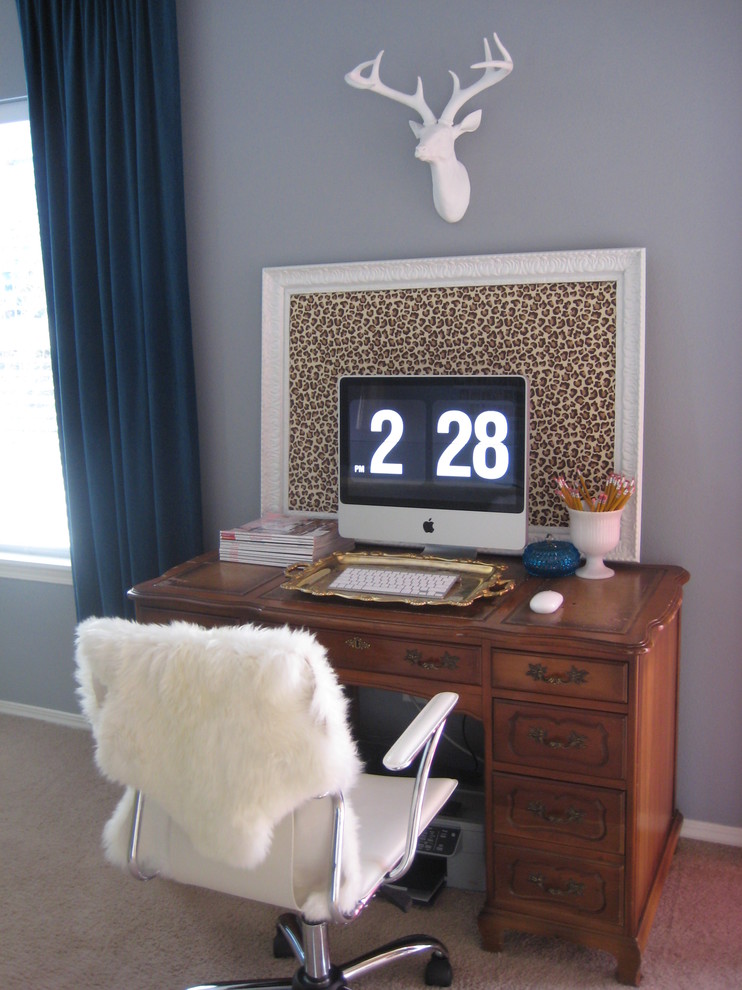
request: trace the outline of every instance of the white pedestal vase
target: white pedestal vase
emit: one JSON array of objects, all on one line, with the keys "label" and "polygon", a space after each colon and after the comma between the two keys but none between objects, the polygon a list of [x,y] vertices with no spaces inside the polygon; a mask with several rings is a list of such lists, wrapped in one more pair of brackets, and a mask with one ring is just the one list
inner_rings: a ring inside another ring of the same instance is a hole
[{"label": "white pedestal vase", "polygon": [[613,511],[597,512],[569,509],[570,537],[572,542],[587,560],[575,573],[579,577],[589,579],[605,579],[613,576],[614,571],[605,565],[603,558],[619,544],[621,518],[623,509]]}]

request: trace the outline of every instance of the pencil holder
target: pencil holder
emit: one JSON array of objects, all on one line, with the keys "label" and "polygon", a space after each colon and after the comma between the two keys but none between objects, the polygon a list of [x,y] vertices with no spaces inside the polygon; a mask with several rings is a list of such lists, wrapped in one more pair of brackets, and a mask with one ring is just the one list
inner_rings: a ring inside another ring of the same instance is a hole
[{"label": "pencil holder", "polygon": [[617,546],[620,539],[620,529],[622,509],[603,512],[596,512],[585,510],[568,509],[570,534],[572,542],[586,559],[586,563],[575,572],[578,577],[590,579],[604,579],[613,576],[614,571],[605,565],[603,558]]}]

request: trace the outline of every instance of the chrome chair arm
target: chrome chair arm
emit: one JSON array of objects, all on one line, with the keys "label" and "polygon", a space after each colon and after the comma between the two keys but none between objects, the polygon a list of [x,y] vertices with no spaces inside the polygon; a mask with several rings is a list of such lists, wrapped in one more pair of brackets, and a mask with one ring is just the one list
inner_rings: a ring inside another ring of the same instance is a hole
[{"label": "chrome chair arm", "polygon": [[405,851],[400,861],[387,875],[385,882],[392,883],[399,879],[409,870],[416,852],[420,820],[427,782],[434,755],[445,726],[446,719],[458,701],[458,695],[453,692],[441,692],[431,699],[388,751],[382,761],[387,769],[397,772],[408,767],[418,754],[422,753],[414,785],[406,838]]},{"label": "chrome chair arm", "polygon": [[146,881],[158,876],[157,872],[150,874],[144,872],[139,865],[138,859],[141,824],[145,800],[145,795],[138,789],[135,793],[135,797],[132,815],[132,820],[127,860],[129,871],[135,879]]}]

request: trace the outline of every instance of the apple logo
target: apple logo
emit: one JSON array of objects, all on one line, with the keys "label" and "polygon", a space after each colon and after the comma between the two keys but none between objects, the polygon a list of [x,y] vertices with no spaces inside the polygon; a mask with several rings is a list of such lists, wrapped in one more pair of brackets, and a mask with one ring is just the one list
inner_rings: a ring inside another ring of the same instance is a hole
[{"label": "apple logo", "polygon": [[423,529],[425,533],[429,534],[434,532],[434,524],[432,518],[427,520],[423,524]]}]

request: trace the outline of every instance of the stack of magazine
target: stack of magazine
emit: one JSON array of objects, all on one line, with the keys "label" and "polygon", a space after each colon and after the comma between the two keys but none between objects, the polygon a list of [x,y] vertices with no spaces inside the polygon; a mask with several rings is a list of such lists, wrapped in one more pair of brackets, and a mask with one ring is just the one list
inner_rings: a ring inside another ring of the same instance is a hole
[{"label": "stack of magazine", "polygon": [[296,515],[273,513],[235,528],[220,531],[219,557],[221,561],[251,563],[283,567],[299,562],[312,562],[337,550],[348,549],[353,546],[353,542],[338,536],[337,520]]}]

